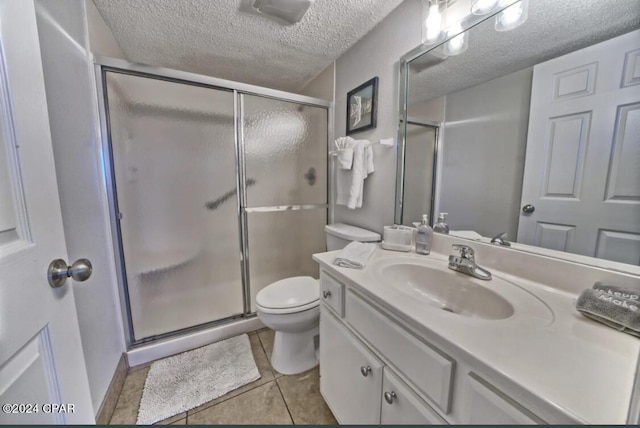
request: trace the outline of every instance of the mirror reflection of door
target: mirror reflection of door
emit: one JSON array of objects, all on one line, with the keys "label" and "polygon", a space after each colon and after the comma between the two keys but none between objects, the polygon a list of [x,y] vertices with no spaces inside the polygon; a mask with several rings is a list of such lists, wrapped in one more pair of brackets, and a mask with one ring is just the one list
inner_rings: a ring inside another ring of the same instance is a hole
[{"label": "mirror reflection of door", "polygon": [[532,213],[520,212],[517,242],[637,265],[640,261],[640,61],[639,30],[537,65],[534,69],[521,207],[529,204],[536,208]]},{"label": "mirror reflection of door", "polygon": [[433,189],[434,179],[433,174],[436,168],[431,168],[436,159],[436,146],[438,135],[438,129],[437,125],[408,120],[406,129],[405,150],[404,198],[402,224],[409,226],[414,222],[420,222],[423,214],[428,214],[430,222],[433,222]]}]

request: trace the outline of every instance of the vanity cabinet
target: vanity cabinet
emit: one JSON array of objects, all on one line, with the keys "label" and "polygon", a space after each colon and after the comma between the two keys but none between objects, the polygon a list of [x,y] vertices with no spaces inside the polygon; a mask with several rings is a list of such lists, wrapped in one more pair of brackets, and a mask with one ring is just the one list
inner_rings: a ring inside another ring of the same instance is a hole
[{"label": "vanity cabinet", "polygon": [[474,373],[470,372],[467,376],[466,381],[466,394],[467,402],[465,408],[466,411],[465,424],[493,424],[497,425],[532,424],[539,424],[544,422]]},{"label": "vanity cabinet", "polygon": [[381,424],[409,424],[426,425],[431,424],[435,425],[446,424],[446,421],[440,417],[423,401],[396,375],[392,371],[389,367],[384,367],[383,388],[380,421]]},{"label": "vanity cabinet", "polygon": [[320,350],[320,389],[322,394],[340,424],[440,424],[446,423],[425,403],[396,375],[348,330],[323,304],[321,309],[320,326],[321,345]]},{"label": "vanity cabinet", "polygon": [[466,360],[433,345],[427,338],[417,334],[400,320],[347,284],[341,283],[322,269],[321,274],[321,291],[331,290],[330,295],[322,299],[320,322],[320,391],[338,421],[342,424],[504,424],[538,424],[546,422],[493,385]]},{"label": "vanity cabinet", "polygon": [[320,362],[320,391],[337,419],[342,424],[378,424],[380,420],[380,408],[383,380],[383,363],[363,345],[345,328],[340,323],[323,304],[321,309],[320,324]]}]

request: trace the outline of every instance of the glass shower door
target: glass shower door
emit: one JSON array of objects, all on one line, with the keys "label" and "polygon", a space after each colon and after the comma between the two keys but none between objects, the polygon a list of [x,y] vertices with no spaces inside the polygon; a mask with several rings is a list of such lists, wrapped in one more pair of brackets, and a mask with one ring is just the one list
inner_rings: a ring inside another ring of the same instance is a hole
[{"label": "glass shower door", "polygon": [[244,145],[244,172],[247,183],[245,212],[248,230],[248,246],[250,297],[250,311],[255,312],[255,296],[260,290],[274,281],[293,276],[310,276],[318,278],[318,266],[312,259],[312,254],[326,251],[324,229],[327,219],[327,109],[298,103],[250,95],[241,95],[242,129]]},{"label": "glass shower door", "polygon": [[121,248],[123,252],[131,320],[136,341],[244,313],[238,209],[233,92],[152,78],[107,71],[106,75],[107,103],[113,170],[120,221]]}]

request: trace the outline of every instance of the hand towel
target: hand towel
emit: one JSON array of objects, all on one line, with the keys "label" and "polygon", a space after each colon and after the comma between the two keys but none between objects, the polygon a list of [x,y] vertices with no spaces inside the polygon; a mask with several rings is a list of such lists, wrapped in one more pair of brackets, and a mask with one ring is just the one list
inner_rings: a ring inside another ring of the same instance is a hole
[{"label": "hand towel", "polygon": [[376,245],[372,243],[351,242],[341,250],[334,259],[333,264],[343,267],[359,269],[363,269],[366,265],[367,261],[373,252],[375,251]]},{"label": "hand towel", "polygon": [[626,288],[608,284],[599,281],[594,284],[593,289],[598,291],[602,291],[614,297],[626,299],[627,300],[640,301],[640,290],[636,289]]},{"label": "hand towel", "polygon": [[352,167],[354,151],[353,152],[353,147],[355,144],[355,140],[350,137],[341,137],[335,140],[335,144],[337,149],[337,164],[340,169],[350,170]]},{"label": "hand towel", "polygon": [[364,181],[370,173],[374,172],[373,152],[367,140],[355,140],[354,147],[353,167],[350,171],[338,169],[336,174],[337,188],[337,194],[336,203],[340,205],[345,205],[350,209],[360,208],[362,205],[364,185]]},{"label": "hand towel", "polygon": [[637,301],[624,299],[612,295],[605,291],[600,291],[592,289],[586,289],[580,295],[576,303],[576,309],[584,315],[619,331],[634,335],[640,337],[640,305]]}]

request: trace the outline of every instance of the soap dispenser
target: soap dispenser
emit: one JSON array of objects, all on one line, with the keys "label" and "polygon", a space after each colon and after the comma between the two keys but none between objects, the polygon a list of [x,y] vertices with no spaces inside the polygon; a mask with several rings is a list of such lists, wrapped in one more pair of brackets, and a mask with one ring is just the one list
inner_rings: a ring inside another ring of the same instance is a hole
[{"label": "soap dispenser", "polygon": [[435,232],[445,234],[449,234],[449,227],[445,220],[445,219],[448,214],[449,213],[440,213],[438,219],[437,223],[434,225],[433,230]]},{"label": "soap dispenser", "polygon": [[430,254],[432,244],[433,236],[433,229],[429,226],[428,221],[428,217],[425,213],[422,217],[422,223],[417,227],[416,244],[416,253],[424,255]]}]

